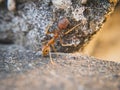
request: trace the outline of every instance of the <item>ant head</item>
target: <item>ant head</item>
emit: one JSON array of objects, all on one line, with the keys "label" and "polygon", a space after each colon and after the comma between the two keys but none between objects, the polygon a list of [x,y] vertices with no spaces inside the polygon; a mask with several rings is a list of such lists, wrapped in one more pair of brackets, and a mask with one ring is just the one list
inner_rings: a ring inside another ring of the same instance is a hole
[{"label": "ant head", "polygon": [[50,51],[50,47],[49,46],[45,46],[44,48],[43,46],[42,53],[43,56],[49,55],[48,54]]}]

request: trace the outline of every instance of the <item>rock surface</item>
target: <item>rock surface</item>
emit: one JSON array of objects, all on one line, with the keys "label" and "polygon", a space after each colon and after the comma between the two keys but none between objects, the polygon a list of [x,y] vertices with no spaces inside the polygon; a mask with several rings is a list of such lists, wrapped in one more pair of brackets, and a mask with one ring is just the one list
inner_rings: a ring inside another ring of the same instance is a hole
[{"label": "rock surface", "polygon": [[[58,53],[54,53],[53,52],[52,57],[56,65],[52,65],[50,62],[50,58],[48,57],[42,57],[40,52],[38,53],[26,50],[15,45],[11,46],[0,45],[0,90],[34,90],[32,89],[39,90],[119,90],[120,88],[120,64],[119,62],[105,61],[99,60],[92,57],[84,56],[80,54],[70,54]],[[11,49],[12,51],[9,50]]]},{"label": "rock surface", "polygon": [[[48,41],[54,36],[52,35],[45,35],[45,31],[46,27],[54,21],[54,22],[49,31],[51,32],[55,30],[57,28],[57,24],[60,19],[64,17],[68,18],[70,22],[70,24],[67,29],[62,31],[63,34],[61,35],[63,43],[65,44],[69,44],[69,46],[62,46],[59,41],[61,40],[57,39],[55,43],[55,46],[57,50],[57,51],[66,52],[71,52],[78,51],[84,44],[88,42],[93,35],[94,34],[100,29],[103,23],[106,19],[105,15],[106,15],[110,12],[111,12],[114,7],[114,4],[109,2],[109,0],[89,0],[86,4],[82,4],[80,0],[28,0],[17,0],[17,9],[15,13],[8,11],[5,7],[5,2],[1,3],[0,6],[0,37],[0,43],[14,43],[22,46],[30,50],[41,50],[42,46],[44,46],[44,44],[43,43]],[[70,29],[79,24],[81,24],[70,32],[68,33],[69,29]]]},{"label": "rock surface", "polygon": [[[44,38],[44,41],[51,39],[45,34],[45,28],[48,24],[52,22],[53,14],[54,8],[57,15],[57,19],[49,31],[55,30],[57,22],[60,18],[64,16],[68,16],[72,13],[72,9],[68,10],[56,10],[60,7],[55,8],[51,3],[50,0],[19,0],[17,4],[17,12],[13,13],[14,12],[8,12],[4,5],[0,4],[0,90],[34,90],[32,89],[39,90],[120,90],[120,62],[105,61],[99,60],[92,57],[84,56],[80,54],[55,53],[52,53],[52,57],[56,65],[51,65],[49,57],[44,57],[41,55],[42,41]],[[69,39],[76,43],[76,39],[77,40],[83,42],[78,44],[78,48],[74,47],[63,47],[58,43],[60,41],[58,40],[55,45],[58,51],[71,52],[78,50],[85,42],[89,41],[90,37],[100,28],[102,24],[105,19],[104,15],[110,11],[112,11],[107,8],[114,6],[106,0],[90,0],[86,5],[81,5],[80,0],[68,0],[72,1],[72,5],[73,11],[78,8],[82,10],[86,9],[84,14],[83,11],[79,12],[83,19],[89,21],[88,23],[85,23],[79,27],[74,31],[69,33],[68,36],[63,36],[63,41],[69,42]],[[79,23],[83,24],[82,20],[76,22],[73,18],[73,16],[69,16],[71,17],[70,21],[73,21],[68,29],[74,26]],[[74,35],[81,35],[78,40]],[[70,3],[65,5],[70,5]],[[75,39],[70,39],[73,37]],[[73,15],[76,16],[76,14]]]}]

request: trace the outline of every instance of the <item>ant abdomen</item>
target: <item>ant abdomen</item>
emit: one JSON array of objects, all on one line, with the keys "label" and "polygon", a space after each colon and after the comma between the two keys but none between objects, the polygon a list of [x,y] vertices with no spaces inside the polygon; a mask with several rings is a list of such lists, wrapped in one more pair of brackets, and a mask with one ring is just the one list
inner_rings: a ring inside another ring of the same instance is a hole
[{"label": "ant abdomen", "polygon": [[58,24],[58,28],[61,29],[59,30],[66,29],[69,24],[69,20],[66,18],[61,18],[63,19],[59,20]]}]

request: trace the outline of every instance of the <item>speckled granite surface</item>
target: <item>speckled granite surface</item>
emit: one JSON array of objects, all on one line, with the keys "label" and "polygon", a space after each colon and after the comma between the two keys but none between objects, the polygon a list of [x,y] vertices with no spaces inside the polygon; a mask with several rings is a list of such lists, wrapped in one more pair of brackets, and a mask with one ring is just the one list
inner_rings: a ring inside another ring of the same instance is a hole
[{"label": "speckled granite surface", "polygon": [[[79,50],[84,44],[88,42],[93,35],[100,29],[104,22],[105,22],[106,18],[105,16],[114,9],[114,4],[109,2],[108,0],[88,0],[87,4],[83,4],[82,5],[81,0],[68,0],[64,1],[60,0],[29,0],[17,0],[17,9],[14,13],[7,10],[5,3],[6,2],[0,3],[0,43],[17,44],[22,46],[30,50],[41,50],[44,45],[45,41],[46,43],[54,36],[52,35],[47,35],[45,34],[46,30],[45,30],[48,25],[52,23],[54,24],[51,26],[49,31],[52,32],[57,28],[57,24],[60,19],[64,17],[67,17],[70,22],[69,27],[68,25],[67,29],[61,31],[61,37],[64,44],[69,44],[69,46],[63,46],[60,44],[60,40],[59,38],[55,40],[55,47],[57,51],[66,52],[74,52]],[[78,24],[80,25],[74,29],[70,32],[66,34],[65,33]],[[61,2],[61,5],[57,4],[56,5],[57,1]],[[60,6],[63,4],[64,8]]]},{"label": "speckled granite surface", "polygon": [[[93,58],[92,57],[84,56],[80,54],[71,54],[58,53],[57,57],[53,52],[52,57],[53,59],[56,64],[54,65],[50,64],[50,62],[49,57],[42,57],[40,52],[34,52],[26,50],[15,45],[11,46],[4,46],[0,45],[0,90],[34,90],[32,89],[39,90],[119,90],[120,88],[120,63],[118,62],[104,61]],[[8,50],[12,49],[12,51]]]},{"label": "speckled granite surface", "polygon": [[[80,42],[76,49],[76,44],[75,47],[63,47],[59,44],[59,40],[57,40],[55,46],[58,51],[62,51],[62,53],[52,53],[52,57],[56,65],[51,65],[49,57],[44,57],[41,55],[42,43],[42,38],[46,41],[50,39],[49,36],[45,35],[45,30],[46,26],[50,23],[53,16],[54,7],[50,0],[22,0],[18,1],[17,6],[17,12],[13,13],[8,11],[4,4],[0,4],[0,90],[34,90],[32,89],[39,90],[120,90],[120,63],[118,62],[103,61],[90,57],[79,54],[71,54],[63,53],[71,50],[75,51],[79,49],[82,45],[88,41],[93,34],[99,30],[105,19],[104,15],[112,10],[108,7],[114,7],[113,4],[108,2],[108,0],[90,0],[86,5],[82,5],[78,0],[68,0],[72,2],[72,6],[73,10],[71,9],[67,12],[64,10],[55,10],[57,14],[57,18],[53,26],[50,30],[54,30],[59,19],[64,16],[66,17],[71,15],[70,21],[72,21],[70,28],[74,26],[78,23],[82,23],[82,20],[76,22],[73,18],[72,13],[74,10],[74,9],[83,7],[85,8],[85,12],[79,15],[87,19],[87,23],[77,28],[72,32],[67,35],[69,36],[63,36],[63,41],[69,43],[75,42],[79,39]],[[73,36],[78,35],[78,38]],[[73,42],[69,42],[70,39]]]}]

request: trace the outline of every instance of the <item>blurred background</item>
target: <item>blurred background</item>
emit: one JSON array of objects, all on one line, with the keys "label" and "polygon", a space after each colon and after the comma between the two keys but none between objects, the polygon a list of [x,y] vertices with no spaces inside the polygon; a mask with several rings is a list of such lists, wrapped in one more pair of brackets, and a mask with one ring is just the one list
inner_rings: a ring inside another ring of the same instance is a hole
[{"label": "blurred background", "polygon": [[120,2],[115,9],[114,13],[112,13],[105,23],[100,31],[101,32],[99,32],[95,35],[94,35],[92,39],[87,46],[84,47],[83,53],[88,55],[96,57],[104,60],[115,61],[120,61]]}]

